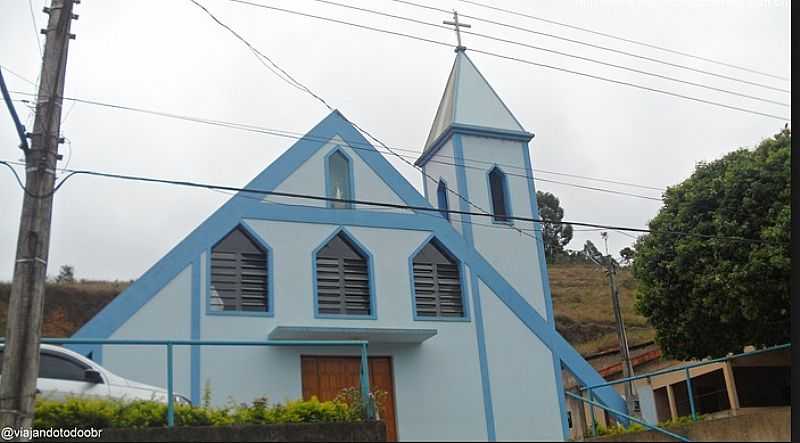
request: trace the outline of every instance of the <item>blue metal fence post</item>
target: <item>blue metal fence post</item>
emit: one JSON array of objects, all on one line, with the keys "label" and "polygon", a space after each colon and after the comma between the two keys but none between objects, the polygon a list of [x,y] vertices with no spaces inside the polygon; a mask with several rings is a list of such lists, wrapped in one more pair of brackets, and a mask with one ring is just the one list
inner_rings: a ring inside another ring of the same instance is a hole
[{"label": "blue metal fence post", "polygon": [[167,423],[168,427],[174,427],[174,402],[173,369],[173,345],[171,342],[167,344],[167,393],[168,397],[167,402]]},{"label": "blue metal fence post", "polygon": [[[597,437],[597,422],[596,422],[594,406],[590,403],[590,407],[592,424],[592,433],[593,437]],[[589,389],[589,396],[590,402],[594,402],[593,390]]]},{"label": "blue metal fence post", "polygon": [[693,390],[691,378],[689,368],[686,368],[685,372],[686,376],[687,393],[689,400],[690,408],[691,412],[692,420],[697,421],[697,416],[695,404],[693,396]]},{"label": "blue metal fence post", "polygon": [[365,411],[368,419],[373,420],[374,416],[370,399],[369,378],[369,369],[367,351],[367,344],[362,344],[361,349],[361,372],[360,376],[362,401],[364,404]]}]

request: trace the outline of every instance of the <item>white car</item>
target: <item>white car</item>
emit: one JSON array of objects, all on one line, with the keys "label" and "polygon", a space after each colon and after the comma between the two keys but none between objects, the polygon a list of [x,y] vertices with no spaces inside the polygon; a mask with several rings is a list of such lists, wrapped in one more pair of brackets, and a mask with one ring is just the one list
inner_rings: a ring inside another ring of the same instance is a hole
[{"label": "white car", "polygon": [[[62,347],[53,345],[41,344],[40,349],[40,363],[39,376],[37,382],[37,397],[56,400],[62,400],[68,397],[85,397],[104,398],[124,400],[149,400],[166,403],[168,397],[165,389],[132,381],[114,374],[86,357]],[[187,404],[192,403],[185,397],[174,393],[174,400],[176,404],[182,403]],[[2,357],[3,344],[0,344],[0,357]]]}]

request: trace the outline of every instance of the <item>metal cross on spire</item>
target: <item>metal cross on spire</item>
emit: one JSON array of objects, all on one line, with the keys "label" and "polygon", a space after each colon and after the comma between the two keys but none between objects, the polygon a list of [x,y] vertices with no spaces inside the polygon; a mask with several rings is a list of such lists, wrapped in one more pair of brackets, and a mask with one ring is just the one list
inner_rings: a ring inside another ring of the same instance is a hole
[{"label": "metal cross on spire", "polygon": [[453,26],[456,33],[457,39],[457,44],[456,51],[463,51],[467,48],[462,45],[460,28],[471,28],[471,25],[459,22],[458,12],[455,9],[453,12],[453,21],[446,20],[442,22],[444,24]]}]

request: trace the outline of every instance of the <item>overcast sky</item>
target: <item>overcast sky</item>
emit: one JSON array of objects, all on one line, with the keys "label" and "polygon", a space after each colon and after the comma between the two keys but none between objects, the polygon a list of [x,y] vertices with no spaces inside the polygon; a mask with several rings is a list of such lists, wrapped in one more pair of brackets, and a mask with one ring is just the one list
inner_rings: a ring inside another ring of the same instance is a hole
[{"label": "overcast sky", "polygon": [[[163,111],[305,133],[328,113],[319,103],[277,79],[241,44],[187,0],[85,0],[75,8],[81,18],[72,27],[78,38],[70,43],[65,95]],[[527,130],[537,135],[532,144],[534,168],[662,187],[677,184],[691,174],[696,162],[715,159],[737,147],[752,146],[782,128],[784,121],[728,110],[474,53],[470,56]],[[422,150],[454,57],[452,49],[220,0],[198,0],[265,53],[356,122],[396,148]],[[56,274],[62,264],[74,265],[79,279],[132,279],[141,275],[229,197],[218,192],[77,176],[55,195],[49,274]],[[288,148],[292,140],[67,102],[62,133],[73,142],[61,150],[71,167],[242,186]],[[787,76],[791,65],[790,1],[683,1],[497,0],[499,6]],[[534,50],[465,36],[464,44],[473,47],[775,114],[791,115],[787,108],[696,88]],[[660,202],[607,194],[539,181],[537,189],[557,194],[569,220],[642,227],[658,212]],[[790,95],[473,21],[472,30],[786,102]],[[427,4],[497,20],[789,89],[789,83],[544,23],[498,13],[456,1],[417,0]],[[40,67],[39,51],[27,0],[0,0],[0,64],[33,81]],[[302,0],[253,0],[260,2],[453,42],[453,33]],[[11,279],[22,196],[9,171],[0,172],[0,280]],[[347,2],[438,23],[447,16],[383,0]],[[22,158],[8,112],[0,110],[0,160]],[[541,174],[537,177],[658,196],[658,192]],[[388,160],[420,190],[421,175],[392,156]],[[580,248],[587,238],[601,245],[599,232],[577,232],[570,248]],[[634,240],[612,231],[608,244],[614,253]],[[10,89],[32,92],[35,87],[5,72]],[[37,28],[44,27],[43,0],[32,0]],[[18,102],[18,110],[32,128],[31,112]]]}]

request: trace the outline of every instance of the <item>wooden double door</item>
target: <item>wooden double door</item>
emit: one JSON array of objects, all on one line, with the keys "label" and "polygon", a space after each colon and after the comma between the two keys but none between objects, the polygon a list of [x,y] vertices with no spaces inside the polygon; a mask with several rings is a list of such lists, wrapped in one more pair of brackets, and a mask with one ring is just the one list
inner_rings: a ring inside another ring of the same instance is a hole
[{"label": "wooden double door", "polygon": [[[361,361],[359,357],[305,356],[301,356],[303,398],[307,400],[315,396],[321,401],[333,400],[343,389],[353,387],[360,388],[360,373]],[[397,432],[395,414],[394,384],[391,361],[391,357],[370,357],[368,361],[370,386],[371,391],[379,390],[388,393],[379,413],[382,420],[386,423],[388,441],[397,441]]]}]

